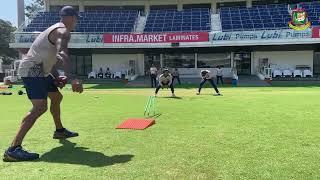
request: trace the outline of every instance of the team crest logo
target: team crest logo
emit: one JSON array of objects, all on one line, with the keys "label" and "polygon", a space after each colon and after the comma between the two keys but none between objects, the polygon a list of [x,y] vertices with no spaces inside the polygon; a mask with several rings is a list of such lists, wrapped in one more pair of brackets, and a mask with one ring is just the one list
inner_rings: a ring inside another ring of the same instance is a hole
[{"label": "team crest logo", "polygon": [[292,20],[288,23],[289,25],[289,27],[295,30],[305,30],[311,26],[311,24],[308,20],[307,12],[303,9],[296,9],[292,11],[292,16],[291,14]]}]

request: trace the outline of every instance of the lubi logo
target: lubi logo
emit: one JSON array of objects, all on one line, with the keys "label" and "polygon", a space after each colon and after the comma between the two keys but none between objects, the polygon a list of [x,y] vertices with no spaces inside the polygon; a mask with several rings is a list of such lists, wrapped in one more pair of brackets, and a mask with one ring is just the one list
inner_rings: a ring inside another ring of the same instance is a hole
[{"label": "lubi logo", "polygon": [[308,16],[306,11],[304,9],[298,8],[296,9],[294,9],[291,14],[291,21],[288,23],[290,28],[296,30],[305,30],[311,26],[311,24],[308,20]]}]

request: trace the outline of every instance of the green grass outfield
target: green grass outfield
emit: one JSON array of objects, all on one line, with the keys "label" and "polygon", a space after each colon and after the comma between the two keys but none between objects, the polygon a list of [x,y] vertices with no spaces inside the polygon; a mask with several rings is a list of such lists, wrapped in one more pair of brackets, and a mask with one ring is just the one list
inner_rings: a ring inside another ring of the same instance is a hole
[{"label": "green grass outfield", "polygon": [[[90,85],[83,95],[73,94],[67,89],[63,91],[65,98],[62,106],[64,123],[67,128],[79,132],[80,136],[69,141],[61,142],[52,139],[54,128],[53,121],[49,113],[40,118],[23,143],[25,148],[41,154],[41,160],[34,162],[4,163],[0,160],[0,179],[142,179],[320,179],[320,88],[311,86],[305,87],[240,87],[236,88],[228,87],[221,88],[222,97],[211,96],[212,89],[204,89],[202,95],[196,97],[194,88],[176,88],[176,93],[181,99],[164,98],[170,95],[170,90],[160,90],[159,96],[156,100],[157,112],[161,114],[157,119],[155,125],[143,131],[121,130],[114,129],[124,119],[131,117],[143,117],[143,111],[149,95],[155,90],[143,88],[118,89],[114,88],[108,89],[100,88]],[[11,96],[0,96],[0,152],[3,153],[13,138],[23,115],[31,107],[25,95],[19,96],[15,94]]]}]

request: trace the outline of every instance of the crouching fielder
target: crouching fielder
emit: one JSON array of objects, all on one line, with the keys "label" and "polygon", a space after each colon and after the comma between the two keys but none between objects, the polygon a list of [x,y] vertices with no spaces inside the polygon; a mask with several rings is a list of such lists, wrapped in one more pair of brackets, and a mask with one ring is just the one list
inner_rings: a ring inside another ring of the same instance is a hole
[{"label": "crouching fielder", "polygon": [[159,76],[159,82],[156,88],[155,95],[156,97],[160,88],[169,87],[170,87],[172,93],[172,97],[175,97],[173,84],[172,81],[172,75],[170,74],[168,69],[164,69],[163,73]]},{"label": "crouching fielder", "polygon": [[201,90],[206,81],[209,81],[210,82],[212,86],[215,90],[217,94],[217,95],[221,95],[215,83],[214,82],[213,77],[211,75],[209,70],[202,70],[200,74],[202,78],[202,80],[200,84],[199,91],[198,89],[197,95],[200,95]]}]

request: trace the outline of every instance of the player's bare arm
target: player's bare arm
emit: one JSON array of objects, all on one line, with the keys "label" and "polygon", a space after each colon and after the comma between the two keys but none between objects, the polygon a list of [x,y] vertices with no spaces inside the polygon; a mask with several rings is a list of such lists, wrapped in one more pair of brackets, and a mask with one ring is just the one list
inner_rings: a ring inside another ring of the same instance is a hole
[{"label": "player's bare arm", "polygon": [[62,63],[63,65],[63,69],[67,77],[71,77],[70,68],[70,61],[68,49],[68,44],[70,40],[71,37],[70,32],[68,32],[66,28],[60,28],[51,33],[50,39],[52,43],[53,41],[56,47],[57,51],[57,52],[56,56],[59,62],[57,63]]},{"label": "player's bare arm", "polygon": [[56,56],[59,62],[57,64],[62,63],[63,65],[64,76],[69,77],[67,78],[73,79],[71,82],[73,91],[76,92],[82,93],[83,91],[82,83],[79,80],[72,78],[72,75],[70,71],[70,60],[68,48],[68,44],[70,40],[71,36],[70,32],[65,28],[60,28],[51,33],[51,37],[49,37],[52,42],[54,42],[57,49],[57,53]]}]

